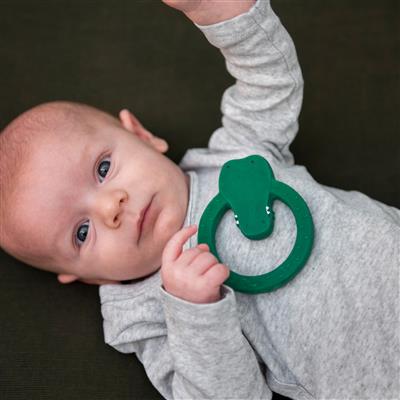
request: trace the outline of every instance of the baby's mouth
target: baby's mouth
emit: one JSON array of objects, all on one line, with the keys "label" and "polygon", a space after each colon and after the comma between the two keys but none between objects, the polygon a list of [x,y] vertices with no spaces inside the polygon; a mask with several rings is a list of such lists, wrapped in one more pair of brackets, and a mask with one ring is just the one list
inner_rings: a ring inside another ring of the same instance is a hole
[{"label": "baby's mouth", "polygon": [[137,245],[139,241],[141,236],[144,225],[146,221],[146,215],[147,215],[153,200],[154,196],[153,195],[150,201],[146,207],[141,211],[139,219],[137,223],[139,235],[138,233]]}]

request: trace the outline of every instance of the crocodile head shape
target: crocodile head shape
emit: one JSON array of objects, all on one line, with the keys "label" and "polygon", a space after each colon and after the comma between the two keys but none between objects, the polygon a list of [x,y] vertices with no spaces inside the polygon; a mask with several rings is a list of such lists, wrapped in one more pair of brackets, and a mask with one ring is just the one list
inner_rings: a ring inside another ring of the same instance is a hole
[{"label": "crocodile head shape", "polygon": [[257,155],[253,155],[242,159],[231,160],[222,167],[219,180],[219,192],[229,204],[234,214],[238,228],[240,229],[243,235],[252,240],[256,240],[264,238],[270,235],[273,229],[274,221],[274,213],[272,209],[272,205],[271,186],[275,180],[272,169],[263,157]]}]

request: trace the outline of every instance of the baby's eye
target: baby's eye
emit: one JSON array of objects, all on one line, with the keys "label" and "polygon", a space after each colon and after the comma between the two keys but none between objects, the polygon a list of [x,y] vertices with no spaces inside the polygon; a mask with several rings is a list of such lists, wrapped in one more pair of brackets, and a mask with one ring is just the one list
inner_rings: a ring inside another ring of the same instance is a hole
[{"label": "baby's eye", "polygon": [[78,227],[76,234],[76,240],[78,245],[81,245],[85,240],[87,236],[89,229],[89,222],[85,222]]},{"label": "baby's eye", "polygon": [[100,178],[100,182],[102,182],[106,176],[110,167],[110,160],[108,159],[104,159],[98,164],[97,171],[97,172]]}]

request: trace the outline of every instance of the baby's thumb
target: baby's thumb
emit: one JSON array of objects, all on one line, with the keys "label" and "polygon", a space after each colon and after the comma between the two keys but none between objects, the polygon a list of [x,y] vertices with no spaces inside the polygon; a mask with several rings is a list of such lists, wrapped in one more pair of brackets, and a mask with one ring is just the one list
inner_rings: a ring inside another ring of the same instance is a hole
[{"label": "baby's thumb", "polygon": [[191,225],[181,229],[172,236],[167,243],[163,251],[162,258],[162,265],[165,265],[167,263],[173,262],[181,255],[183,246],[186,241],[197,231],[197,225]]}]

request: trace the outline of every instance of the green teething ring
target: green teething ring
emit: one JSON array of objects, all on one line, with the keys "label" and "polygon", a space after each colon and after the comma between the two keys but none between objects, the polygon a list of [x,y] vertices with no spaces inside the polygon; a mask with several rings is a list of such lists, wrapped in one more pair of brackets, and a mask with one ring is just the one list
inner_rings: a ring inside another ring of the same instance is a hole
[{"label": "green teething ring", "polygon": [[223,165],[219,178],[219,193],[210,201],[201,217],[198,232],[198,243],[206,243],[216,258],[222,263],[215,246],[215,232],[224,214],[231,208],[234,213],[237,226],[246,237],[252,240],[260,240],[270,235],[273,230],[274,222],[274,212],[272,208],[273,201],[277,199],[283,202],[292,212],[295,218],[297,229],[297,237],[293,248],[287,259],[280,265],[270,272],[255,276],[241,275],[233,271],[224,283],[237,291],[254,294],[276,290],[286,284],[298,274],[307,261],[312,249],[314,237],[314,228],[311,213],[304,199],[293,189],[285,183],[275,180],[273,172],[267,160],[259,155],[252,155],[245,158],[230,160]]}]

